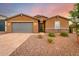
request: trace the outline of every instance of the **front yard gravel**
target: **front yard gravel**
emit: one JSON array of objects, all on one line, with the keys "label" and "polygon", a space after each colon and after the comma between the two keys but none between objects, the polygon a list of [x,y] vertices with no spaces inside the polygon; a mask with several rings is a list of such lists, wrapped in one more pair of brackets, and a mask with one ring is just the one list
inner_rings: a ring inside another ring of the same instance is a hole
[{"label": "front yard gravel", "polygon": [[53,38],[55,39],[54,43],[48,43],[47,37],[48,38],[47,34],[43,34],[45,35],[41,35],[44,37],[42,39],[38,38],[38,35],[32,35],[32,36],[27,39],[29,40],[27,40],[21,45],[13,52],[9,55],[12,56],[74,56],[78,55],[79,57],[79,46],[76,41],[76,34],[69,34],[69,37],[62,37],[57,34],[56,33],[56,37]]}]

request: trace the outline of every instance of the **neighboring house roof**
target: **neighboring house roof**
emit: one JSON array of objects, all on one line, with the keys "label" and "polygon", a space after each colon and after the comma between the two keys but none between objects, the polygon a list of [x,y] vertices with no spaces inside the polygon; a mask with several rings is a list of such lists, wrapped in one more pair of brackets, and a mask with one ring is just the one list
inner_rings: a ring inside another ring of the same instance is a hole
[{"label": "neighboring house roof", "polygon": [[0,15],[0,20],[5,20],[7,17],[3,15]]},{"label": "neighboring house roof", "polygon": [[57,16],[54,16],[47,19],[49,20],[53,18],[58,18],[59,17],[67,20],[68,22],[69,20],[69,19],[59,15],[55,15]]},{"label": "neighboring house roof", "polygon": [[[48,17],[41,15],[37,15],[33,17],[41,21],[45,21],[49,18]],[[41,18],[43,19],[40,19]]]},{"label": "neighboring house roof", "polygon": [[20,14],[18,14],[14,16],[8,18],[5,20],[8,20],[18,16],[25,16],[33,19],[38,20],[38,19],[32,17],[24,14],[22,13]]}]

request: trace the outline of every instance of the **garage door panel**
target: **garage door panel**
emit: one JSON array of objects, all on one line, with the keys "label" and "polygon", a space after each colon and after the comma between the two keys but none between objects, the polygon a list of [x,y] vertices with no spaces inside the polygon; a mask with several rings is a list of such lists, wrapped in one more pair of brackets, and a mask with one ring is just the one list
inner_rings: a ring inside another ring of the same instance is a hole
[{"label": "garage door panel", "polygon": [[33,28],[32,25],[33,27],[32,23],[13,23],[13,32],[32,32],[33,30]]}]

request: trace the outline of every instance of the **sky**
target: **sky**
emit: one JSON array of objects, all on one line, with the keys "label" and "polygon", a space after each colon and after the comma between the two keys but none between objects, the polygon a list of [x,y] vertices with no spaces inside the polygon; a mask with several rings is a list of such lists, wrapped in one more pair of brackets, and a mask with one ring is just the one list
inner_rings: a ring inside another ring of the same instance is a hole
[{"label": "sky", "polygon": [[65,16],[63,17],[68,17],[69,15],[69,11],[73,10],[74,6],[74,4],[72,3],[0,3],[0,15],[3,15],[8,17],[16,15],[21,13],[31,16],[42,15],[47,17],[51,17],[56,15]]}]

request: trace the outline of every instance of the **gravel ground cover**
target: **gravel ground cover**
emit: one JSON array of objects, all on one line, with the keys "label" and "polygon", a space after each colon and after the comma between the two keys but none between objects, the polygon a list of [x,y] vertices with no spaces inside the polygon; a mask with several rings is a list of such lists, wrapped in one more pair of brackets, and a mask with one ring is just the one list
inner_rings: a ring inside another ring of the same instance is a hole
[{"label": "gravel ground cover", "polygon": [[42,35],[42,38],[38,38],[38,35],[33,35],[28,38],[28,40],[27,40],[14,51],[9,55],[12,56],[77,56],[78,55],[79,57],[79,44],[77,44],[76,39],[76,34],[69,34],[69,37],[63,37],[58,34],[55,35],[57,36],[52,39],[54,39],[54,43],[49,43],[47,37],[48,39],[48,35],[47,34],[43,34],[45,35]]}]

